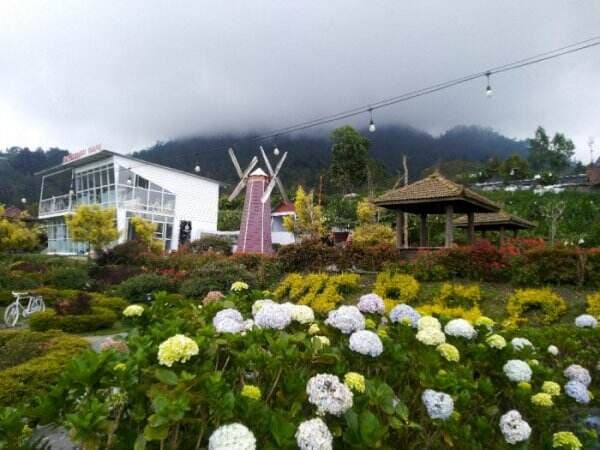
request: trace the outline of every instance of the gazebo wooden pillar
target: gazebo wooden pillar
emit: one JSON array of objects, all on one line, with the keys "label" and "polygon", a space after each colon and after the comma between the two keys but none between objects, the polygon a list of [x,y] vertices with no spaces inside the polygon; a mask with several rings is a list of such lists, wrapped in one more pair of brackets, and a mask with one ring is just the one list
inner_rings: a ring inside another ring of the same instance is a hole
[{"label": "gazebo wooden pillar", "polygon": [[423,247],[427,247],[429,244],[428,226],[427,221],[427,214],[425,213],[421,213],[420,216],[420,246]]},{"label": "gazebo wooden pillar", "polygon": [[408,244],[403,237],[402,232],[404,222],[403,213],[415,214],[420,216],[420,222],[419,245],[423,247],[429,246],[427,219],[429,214],[445,215],[445,225],[444,242],[446,247],[452,247],[454,240],[453,234],[455,214],[468,214],[471,224],[469,232],[471,241],[474,235],[474,213],[495,212],[499,211],[500,207],[487,198],[467,188],[444,177],[437,172],[425,178],[399,188],[387,192],[374,200],[374,204],[380,207],[396,211],[396,239],[398,248],[408,248]]},{"label": "gazebo wooden pillar", "polygon": [[445,247],[448,248],[452,247],[453,243],[453,204],[447,204],[445,210],[446,219],[445,224]]},{"label": "gazebo wooden pillar", "polygon": [[475,214],[473,212],[469,212],[467,215],[468,221],[467,227],[468,241],[471,245],[474,241],[475,230],[474,225],[474,218]]}]

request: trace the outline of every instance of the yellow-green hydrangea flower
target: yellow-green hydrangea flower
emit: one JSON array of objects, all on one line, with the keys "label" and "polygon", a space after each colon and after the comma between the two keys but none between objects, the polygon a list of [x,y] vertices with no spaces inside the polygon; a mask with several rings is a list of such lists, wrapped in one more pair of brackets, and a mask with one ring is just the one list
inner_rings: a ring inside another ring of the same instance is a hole
[{"label": "yellow-green hydrangea flower", "polygon": [[318,342],[320,343],[322,347],[328,346],[330,345],[330,341],[328,337],[319,335],[318,336],[314,336],[313,339],[314,342]]},{"label": "yellow-green hydrangea flower", "polygon": [[546,393],[542,392],[536,394],[531,397],[531,401],[533,405],[545,407],[550,407],[554,405],[551,394]]},{"label": "yellow-green hydrangea flower", "polygon": [[486,342],[489,347],[497,349],[503,349],[507,345],[506,341],[504,337],[498,334],[492,334],[486,338]]},{"label": "yellow-green hydrangea flower", "polygon": [[143,306],[139,305],[130,305],[123,310],[123,315],[127,317],[131,317],[140,316],[143,314],[144,310]]},{"label": "yellow-green hydrangea flower", "polygon": [[252,399],[259,400],[261,399],[262,393],[259,387],[254,385],[249,384],[245,384],[242,389],[241,391],[241,395]]},{"label": "yellow-green hydrangea flower", "polygon": [[176,362],[186,362],[193,356],[199,354],[199,348],[196,342],[188,337],[178,334],[177,335],[170,337],[159,345],[158,358],[160,364],[170,367]]},{"label": "yellow-green hydrangea flower", "polygon": [[375,329],[377,325],[376,324],[372,319],[368,318],[365,321],[365,325],[366,329],[372,330]]},{"label": "yellow-green hydrangea flower", "polygon": [[381,328],[377,329],[376,334],[381,338],[387,338],[388,336],[387,330],[384,328],[379,327]]},{"label": "yellow-green hydrangea flower", "polygon": [[561,448],[571,450],[578,450],[583,448],[582,444],[575,434],[571,432],[566,432],[558,432],[553,434],[553,448]]},{"label": "yellow-green hydrangea flower", "polygon": [[542,389],[542,392],[546,393],[552,396],[556,396],[560,395],[561,391],[561,387],[558,383],[551,381],[545,381],[542,386],[541,391]]},{"label": "yellow-green hydrangea flower", "polygon": [[115,365],[113,368],[113,370],[117,372],[124,371],[125,371],[127,367],[126,364],[120,362],[120,363],[115,364]]},{"label": "yellow-green hydrangea flower", "polygon": [[532,387],[530,383],[524,381],[517,383],[517,388],[528,391],[532,389]]},{"label": "yellow-green hydrangea flower", "polygon": [[446,343],[441,343],[443,344],[438,345],[436,349],[445,359],[451,362],[458,362],[460,359],[460,354],[458,349],[454,345]]},{"label": "yellow-green hydrangea flower", "polygon": [[475,326],[483,326],[489,329],[492,329],[495,324],[494,320],[486,316],[479,316],[475,321]]},{"label": "yellow-green hydrangea flower", "polygon": [[312,323],[314,324],[311,324],[308,330],[309,335],[314,335],[319,333],[320,332],[320,328],[319,327],[316,323]]},{"label": "yellow-green hydrangea flower", "polygon": [[249,285],[246,283],[241,281],[237,281],[233,283],[231,287],[231,291],[238,292],[240,292],[244,290],[248,290],[249,289]]},{"label": "yellow-green hydrangea flower", "polygon": [[358,373],[354,372],[348,372],[344,377],[344,383],[351,389],[357,392],[361,393],[365,393],[365,380],[364,376]]}]

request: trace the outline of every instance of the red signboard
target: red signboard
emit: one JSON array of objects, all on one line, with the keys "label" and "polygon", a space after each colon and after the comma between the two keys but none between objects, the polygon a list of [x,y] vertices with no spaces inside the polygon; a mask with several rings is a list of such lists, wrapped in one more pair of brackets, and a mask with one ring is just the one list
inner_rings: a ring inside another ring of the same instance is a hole
[{"label": "red signboard", "polygon": [[82,158],[101,151],[102,150],[101,143],[96,145],[85,149],[78,150],[72,153],[67,154],[63,158],[63,164]]}]

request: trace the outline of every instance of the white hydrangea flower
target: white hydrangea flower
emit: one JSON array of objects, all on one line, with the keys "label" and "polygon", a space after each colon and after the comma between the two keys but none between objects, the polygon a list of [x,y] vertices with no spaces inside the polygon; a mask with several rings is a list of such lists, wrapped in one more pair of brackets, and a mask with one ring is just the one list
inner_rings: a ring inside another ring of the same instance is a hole
[{"label": "white hydrangea flower", "polygon": [[566,395],[574,399],[578,403],[583,404],[588,404],[591,400],[590,392],[588,391],[587,386],[580,382],[575,380],[572,380],[565,384],[564,389]]},{"label": "white hydrangea flower", "polygon": [[501,416],[499,426],[506,442],[513,445],[527,440],[530,436],[532,430],[528,423],[524,420],[519,412],[515,410],[512,410]]},{"label": "white hydrangea flower", "polygon": [[383,299],[378,295],[374,293],[372,293],[361,296],[357,305],[358,309],[363,313],[382,314],[384,313],[385,307]]},{"label": "white hydrangea flower", "polygon": [[529,365],[525,362],[521,360],[509,360],[503,367],[503,371],[510,380],[515,382],[530,381],[532,375],[532,371]]},{"label": "white hydrangea flower", "polygon": [[361,330],[353,333],[349,339],[349,348],[355,352],[373,357],[379,356],[383,351],[383,345],[381,340],[377,334],[371,331]]},{"label": "white hydrangea flower", "polygon": [[297,322],[301,324],[306,324],[314,321],[315,317],[313,309],[309,306],[305,305],[298,305],[290,303],[286,303],[290,309],[292,320]]},{"label": "white hydrangea flower", "polygon": [[254,316],[255,323],[258,327],[265,328],[283,330],[291,323],[292,317],[290,308],[284,305],[273,303],[265,303]]},{"label": "white hydrangea flower", "polygon": [[345,334],[349,334],[355,331],[365,329],[365,318],[356,306],[340,306],[338,309],[330,311],[325,322],[326,324],[338,329]]},{"label": "white hydrangea flower", "polygon": [[232,424],[224,425],[215,430],[210,437],[208,448],[210,450],[256,450],[256,440],[252,432],[245,426],[239,423],[234,423]]},{"label": "white hydrangea flower", "polygon": [[218,312],[213,319],[213,323],[218,333],[239,333],[247,329],[247,324],[245,323],[241,313],[237,310],[232,308],[228,308]]},{"label": "white hydrangea flower", "polygon": [[416,335],[416,339],[423,343],[427,345],[436,346],[445,342],[446,341],[445,334],[440,330],[434,327],[426,328],[418,331]]},{"label": "white hydrangea flower", "polygon": [[404,304],[399,304],[392,309],[389,315],[392,322],[397,323],[406,323],[415,329],[419,320],[422,316],[415,309],[408,305]]},{"label": "white hydrangea flower", "polygon": [[588,370],[581,366],[576,364],[572,364],[564,370],[563,375],[571,381],[576,381],[582,384],[587,387],[589,386],[592,380],[591,376]]},{"label": "white hydrangea flower", "polygon": [[449,418],[453,412],[454,408],[454,403],[452,397],[445,393],[427,389],[422,393],[421,399],[427,410],[429,417],[433,419],[440,419],[445,420]]},{"label": "white hydrangea flower", "polygon": [[252,315],[255,316],[262,307],[267,304],[271,304],[275,303],[273,300],[269,299],[261,299],[255,301],[252,306]]},{"label": "white hydrangea flower", "polygon": [[559,350],[557,346],[553,345],[549,345],[547,349],[547,352],[554,356],[556,356],[559,354]]},{"label": "white hydrangea flower", "polygon": [[332,450],[333,446],[333,437],[324,421],[320,417],[302,422],[299,426],[295,435],[297,444],[300,450]]},{"label": "white hydrangea flower", "polygon": [[522,350],[526,347],[530,347],[532,349],[534,348],[533,344],[527,339],[526,338],[516,337],[511,340],[511,344],[514,349],[518,351]]},{"label": "white hydrangea flower", "polygon": [[598,323],[597,319],[593,316],[588,314],[582,314],[575,319],[575,324],[577,327],[584,328],[596,328],[598,324]]},{"label": "white hydrangea flower", "polygon": [[448,322],[445,327],[444,330],[446,334],[451,336],[458,337],[462,337],[469,340],[473,338],[477,335],[477,331],[475,329],[467,320],[461,319],[453,319]]},{"label": "white hydrangea flower", "polygon": [[339,380],[337,376],[329,374],[319,374],[310,378],[307,384],[306,391],[308,395],[308,401],[317,407],[320,415],[327,413],[337,416],[341,415],[353,406],[353,394],[349,388]]},{"label": "white hydrangea flower", "polygon": [[423,330],[427,328],[431,328],[436,329],[441,331],[442,327],[441,324],[438,319],[431,316],[424,316],[419,319],[417,323],[417,327],[419,331]]}]

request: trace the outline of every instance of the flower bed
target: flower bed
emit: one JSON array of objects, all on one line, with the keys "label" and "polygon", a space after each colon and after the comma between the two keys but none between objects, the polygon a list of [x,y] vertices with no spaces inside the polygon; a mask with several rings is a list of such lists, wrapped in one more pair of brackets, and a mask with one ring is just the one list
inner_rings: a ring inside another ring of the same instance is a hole
[{"label": "flower bed", "polygon": [[543,311],[542,323],[549,324],[557,320],[567,309],[565,301],[557,294],[548,289],[521,289],[515,291],[509,298],[507,304],[507,311],[509,315],[507,322],[516,325],[524,323],[528,320],[523,314],[530,308],[539,308]]},{"label": "flower bed", "polygon": [[[162,442],[172,448],[246,449],[417,448],[503,449],[517,444],[528,448],[552,448],[552,442],[580,441],[591,446],[597,436],[577,419],[584,416],[587,408],[597,406],[599,392],[592,370],[599,359],[600,337],[597,330],[566,325],[514,331],[492,330],[492,321],[481,321],[474,325],[462,319],[441,322],[433,317],[422,317],[408,305],[398,305],[386,319],[381,313],[381,302],[375,297],[362,298],[358,307],[347,305],[329,312],[327,320],[304,321],[309,315],[296,312],[297,306],[265,300],[251,304],[261,293],[239,290],[199,308],[196,302],[180,301],[175,307],[166,294],[158,294],[153,305],[127,313],[135,326],[127,340],[128,352],[108,350],[99,354],[85,353],[67,367],[61,380],[42,400],[37,410],[40,419],[65,425],[84,448],[104,448],[109,440],[120,448],[158,447]],[[550,345],[559,346],[551,352],[545,350]]]}]

